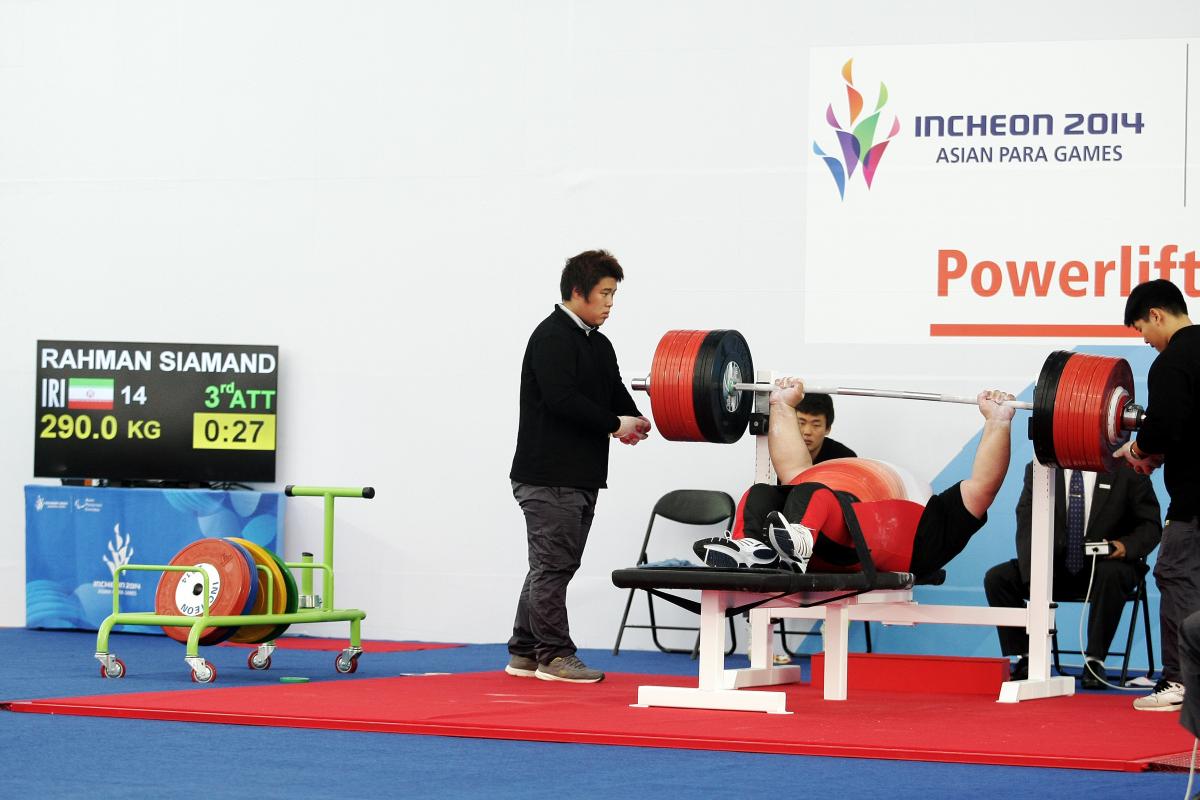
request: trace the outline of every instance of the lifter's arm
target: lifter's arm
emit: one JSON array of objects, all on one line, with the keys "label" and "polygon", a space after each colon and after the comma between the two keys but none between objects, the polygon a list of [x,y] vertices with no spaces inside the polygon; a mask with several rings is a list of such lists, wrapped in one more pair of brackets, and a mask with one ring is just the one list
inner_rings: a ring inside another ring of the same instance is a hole
[{"label": "lifter's arm", "polygon": [[985,390],[977,396],[978,406],[986,421],[976,453],[970,478],[962,482],[960,489],[965,508],[978,519],[982,519],[996,496],[1008,470],[1010,455],[1010,429],[1015,407],[1001,404],[1005,400],[1014,400],[1013,395],[997,390]]},{"label": "lifter's arm", "polygon": [[804,398],[803,381],[793,378],[783,378],[776,381],[777,388],[771,392],[768,431],[768,448],[774,469],[781,483],[788,484],[800,473],[812,466],[811,455],[803,438],[795,408]]}]

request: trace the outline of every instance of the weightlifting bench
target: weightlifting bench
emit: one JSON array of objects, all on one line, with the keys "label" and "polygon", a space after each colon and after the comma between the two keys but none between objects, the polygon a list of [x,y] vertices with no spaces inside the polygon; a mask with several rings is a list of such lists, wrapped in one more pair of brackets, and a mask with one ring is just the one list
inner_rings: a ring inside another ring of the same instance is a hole
[{"label": "weightlifting bench", "polygon": [[[868,556],[860,559],[865,570],[860,573],[808,574],[752,569],[727,570],[704,567],[685,569],[635,568],[615,570],[611,576],[616,587],[643,589],[669,602],[700,613],[699,683],[697,687],[639,686],[637,705],[786,713],[784,692],[742,692],[738,689],[799,682],[801,668],[793,665],[777,667],[772,664],[773,620],[792,618],[823,620],[825,649],[824,699],[845,700],[847,696],[849,622],[861,620],[907,625],[929,623],[1022,627],[1030,634],[1029,679],[1002,683],[998,701],[1006,703],[1074,694],[1074,678],[1049,675],[1049,637],[1054,624],[1054,606],[1050,603],[1053,493],[1052,469],[1035,460],[1033,481],[1033,551],[1031,597],[1027,608],[922,605],[913,600],[914,577],[909,573],[876,572]],[[737,670],[724,669],[725,621],[728,616],[749,611],[751,634],[750,668]],[[700,603],[671,594],[665,590],[700,590]]]}]

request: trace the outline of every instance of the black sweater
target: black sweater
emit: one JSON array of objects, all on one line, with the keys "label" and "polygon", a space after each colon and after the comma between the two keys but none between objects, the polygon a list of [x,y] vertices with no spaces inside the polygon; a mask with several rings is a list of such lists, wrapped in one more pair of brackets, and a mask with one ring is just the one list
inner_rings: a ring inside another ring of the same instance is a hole
[{"label": "black sweater", "polygon": [[1148,398],[1145,418],[1137,435],[1138,451],[1149,454],[1164,455],[1164,482],[1171,499],[1167,514],[1168,519],[1186,521],[1200,514],[1200,409],[1197,405],[1200,389],[1200,326],[1193,325],[1178,330],[1151,366],[1148,375]]},{"label": "black sweater", "polygon": [[856,452],[845,445],[837,441],[827,437],[823,442],[817,457],[813,459],[814,465],[830,460],[838,458],[851,458],[856,457]]},{"label": "black sweater", "polygon": [[556,306],[553,312],[537,326],[529,339],[522,363],[519,428],[510,479],[534,485],[597,489],[606,487],[610,435],[619,427],[618,415],[637,416],[641,414],[622,382],[614,349],[609,341],[598,329],[586,334],[566,312]]}]

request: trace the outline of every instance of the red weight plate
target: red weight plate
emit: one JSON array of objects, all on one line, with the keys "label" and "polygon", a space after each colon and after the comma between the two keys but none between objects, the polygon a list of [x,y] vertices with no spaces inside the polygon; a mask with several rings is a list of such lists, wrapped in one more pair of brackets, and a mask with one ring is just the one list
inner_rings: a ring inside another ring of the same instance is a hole
[{"label": "red weight plate", "polygon": [[1074,388],[1075,395],[1072,404],[1072,420],[1074,428],[1072,435],[1072,468],[1082,470],[1095,471],[1098,422],[1097,380],[1099,374],[1103,372],[1106,365],[1098,357],[1078,354],[1080,365]]},{"label": "red weight plate", "polygon": [[672,331],[672,337],[665,352],[662,372],[664,407],[669,419],[670,436],[664,434],[664,438],[676,441],[686,441],[684,422],[681,418],[682,412],[679,401],[678,381],[679,361],[684,339],[692,332],[684,330]]},{"label": "red weight plate", "polygon": [[1100,471],[1111,467],[1106,428],[1108,401],[1117,384],[1115,370],[1120,360],[1107,357],[1081,354],[1073,354],[1070,359],[1072,377],[1068,392],[1056,398],[1056,408],[1064,407],[1067,429],[1064,433],[1063,456],[1060,465],[1068,468],[1095,471]]},{"label": "red weight plate", "polygon": [[674,420],[668,407],[669,390],[666,369],[667,354],[671,350],[677,331],[668,331],[661,338],[656,348],[652,363],[650,381],[651,408],[654,421],[660,435],[669,440],[673,440]]},{"label": "red weight plate", "polygon": [[707,441],[699,426],[696,415],[693,385],[699,352],[709,332],[705,331],[693,331],[685,341],[681,355],[680,369],[678,379],[679,403],[682,410],[680,416],[689,441]]},{"label": "red weight plate", "polygon": [[[221,539],[207,538],[189,544],[175,555],[169,563],[173,566],[198,566],[209,575],[210,588],[209,614],[213,616],[238,615],[243,613],[254,595],[257,580],[247,554],[235,544]],[[164,572],[159,582],[156,593],[155,606],[156,613],[162,615],[178,615],[198,617],[202,612],[203,577],[198,570],[189,572]],[[213,644],[232,636],[237,629],[209,627],[202,632],[200,642],[204,644]],[[163,626],[164,633],[177,641],[186,642],[190,629],[185,627]]]},{"label": "red weight plate", "polygon": [[1072,441],[1073,468],[1094,471],[1096,435],[1097,424],[1094,419],[1096,404],[1094,398],[1097,373],[1101,371],[1104,365],[1093,356],[1080,355],[1080,370],[1077,376],[1072,417],[1074,424],[1074,431]]},{"label": "red weight plate", "polygon": [[662,381],[660,390],[662,398],[663,412],[667,419],[667,432],[663,432],[663,437],[673,441],[681,440],[682,430],[679,417],[677,388],[675,384],[677,368],[676,364],[681,341],[688,331],[677,330],[669,333],[670,339],[664,339],[665,345],[659,377]]},{"label": "red weight plate", "polygon": [[1069,370],[1068,384],[1064,391],[1061,384],[1058,401],[1062,408],[1062,459],[1059,465],[1069,469],[1078,469],[1078,439],[1080,426],[1078,416],[1080,388],[1084,382],[1083,373],[1088,365],[1086,361],[1079,353],[1073,354],[1068,364]]},{"label": "red weight plate", "polygon": [[692,397],[692,378],[697,352],[701,343],[706,335],[706,331],[676,330],[668,332],[661,338],[652,363],[650,389],[652,410],[659,435],[670,441],[704,441],[696,423]]},{"label": "red weight plate", "polygon": [[666,361],[667,393],[668,407],[671,413],[673,437],[674,441],[688,441],[686,415],[687,407],[682,404],[679,384],[681,380],[681,363],[686,344],[693,331],[687,330],[679,330],[676,334]]},{"label": "red weight plate", "polygon": [[1072,354],[1064,364],[1060,373],[1057,390],[1053,399],[1053,443],[1056,463],[1061,467],[1067,467],[1070,460],[1069,448],[1070,432],[1069,434],[1070,404],[1069,399],[1073,397],[1072,389],[1079,364],[1076,354]]},{"label": "red weight plate", "polygon": [[1060,466],[1070,469],[1079,469],[1080,438],[1083,428],[1080,417],[1081,411],[1085,404],[1081,398],[1087,381],[1086,374],[1093,366],[1083,354],[1073,353],[1064,368],[1065,385],[1061,380],[1056,401],[1056,409],[1056,451],[1060,457],[1058,462]]},{"label": "red weight plate", "polygon": [[1079,448],[1077,453],[1080,469],[1099,472],[1102,468],[1100,449],[1100,443],[1103,437],[1103,406],[1105,399],[1103,388],[1111,365],[1106,358],[1095,356],[1087,356],[1091,368],[1086,370],[1086,382],[1082,388],[1081,399],[1083,406],[1079,414],[1080,433],[1077,442]]}]

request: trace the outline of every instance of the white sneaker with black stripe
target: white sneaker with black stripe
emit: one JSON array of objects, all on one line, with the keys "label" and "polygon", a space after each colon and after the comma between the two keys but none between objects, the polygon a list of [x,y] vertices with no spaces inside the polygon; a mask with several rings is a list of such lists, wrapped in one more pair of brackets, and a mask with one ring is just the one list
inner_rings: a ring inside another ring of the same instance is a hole
[{"label": "white sneaker with black stripe", "polygon": [[1134,701],[1133,706],[1136,710],[1149,711],[1179,711],[1182,707],[1185,692],[1185,688],[1181,683],[1160,679],[1155,685],[1151,694],[1139,698]]},{"label": "white sneaker with black stripe", "polygon": [[772,569],[778,567],[779,557],[772,547],[756,539],[748,537],[733,539],[726,537],[709,537],[693,543],[693,550],[706,566],[729,569],[748,568],[765,568]]},{"label": "white sneaker with black stripe", "polygon": [[796,572],[805,573],[813,552],[814,538],[812,530],[798,523],[790,523],[778,512],[770,512],[767,517],[768,539],[771,546],[778,554],[782,563],[790,567]]}]

